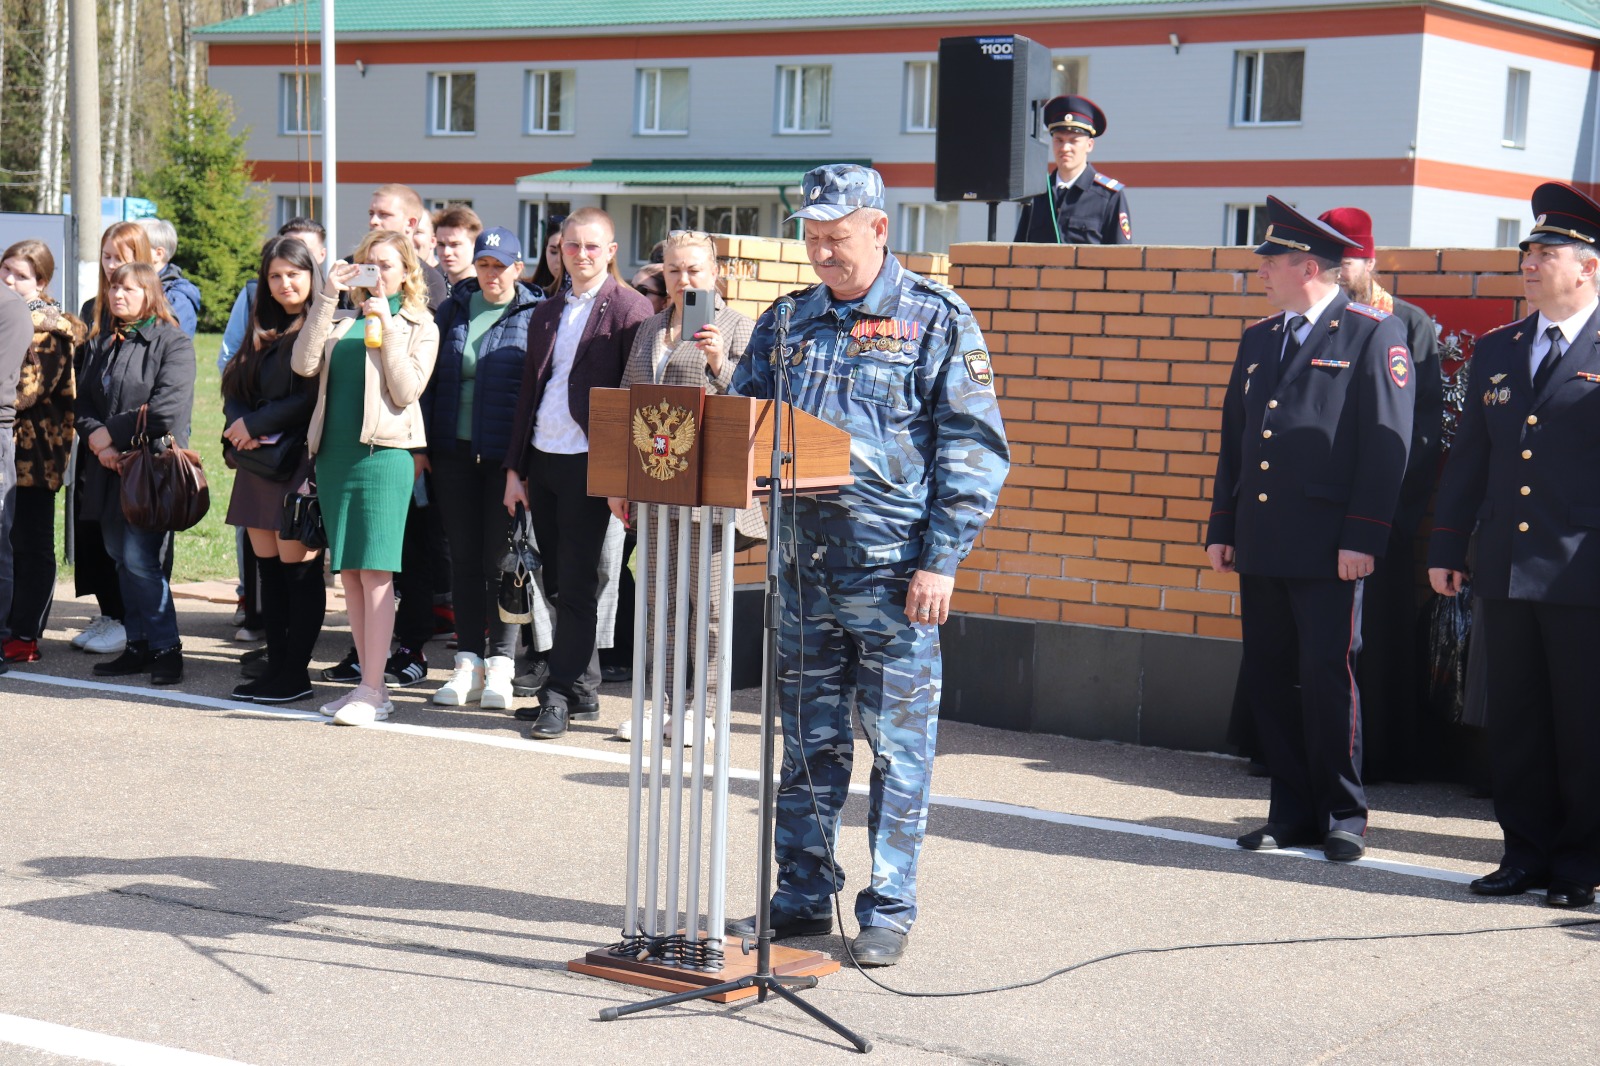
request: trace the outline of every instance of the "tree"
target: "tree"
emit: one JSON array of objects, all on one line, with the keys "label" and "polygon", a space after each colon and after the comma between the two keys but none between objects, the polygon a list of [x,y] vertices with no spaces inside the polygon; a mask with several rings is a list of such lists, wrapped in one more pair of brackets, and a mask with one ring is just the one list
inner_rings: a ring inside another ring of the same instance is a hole
[{"label": "tree", "polygon": [[173,99],[173,120],[160,144],[160,165],[140,181],[141,193],[156,202],[160,215],[173,223],[180,239],[174,261],[186,271],[201,291],[203,304],[200,320],[203,330],[221,330],[236,295],[255,268],[266,205],[253,184],[244,149],[248,129],[231,135],[232,111],[225,97],[209,87],[198,85],[192,107],[186,107],[181,95]]}]

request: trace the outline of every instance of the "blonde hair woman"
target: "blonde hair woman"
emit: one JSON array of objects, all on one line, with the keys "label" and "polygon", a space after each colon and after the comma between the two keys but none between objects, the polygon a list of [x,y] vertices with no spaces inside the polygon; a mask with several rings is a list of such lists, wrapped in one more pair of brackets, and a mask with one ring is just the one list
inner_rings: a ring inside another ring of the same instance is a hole
[{"label": "blonde hair woman", "polygon": [[[420,397],[429,379],[438,350],[438,332],[427,306],[427,286],[412,243],[404,233],[370,230],[355,252],[355,263],[335,263],[294,343],[292,367],[301,376],[318,378],[318,395],[308,433],[332,567],[341,576],[362,682],[344,697],[320,708],[338,724],[357,725],[387,718],[393,709],[382,678],[394,627],[393,577],[400,568],[404,524],[415,475],[411,452],[425,444]],[[377,267],[377,281],[369,288],[355,284],[360,264]],[[341,292],[349,291],[355,313],[336,310]]]},{"label": "blonde hair woman", "polygon": [[[704,387],[708,393],[726,393],[736,364],[748,345],[754,326],[752,319],[728,307],[719,292],[720,265],[713,239],[705,233],[683,231],[671,234],[664,243],[663,274],[668,301],[666,308],[641,324],[620,382],[623,388],[642,383]],[[691,607],[696,617],[703,608],[709,615],[708,662],[716,663],[720,642],[721,546],[713,541],[709,604],[698,602],[698,543],[691,544]],[[693,336],[682,336],[684,293],[690,289],[708,290],[714,294],[715,320]],[[668,589],[675,589],[678,532],[673,527],[666,559]],[[664,692],[672,693],[673,634],[669,632],[665,655],[667,670]],[[610,502],[614,514],[626,522],[629,518],[627,502],[615,497]],[[632,718],[625,718],[615,733],[616,739],[631,740]],[[707,678],[708,708],[715,705],[715,675]],[[647,669],[655,660],[652,646],[646,655]],[[662,608],[675,618],[675,602]],[[695,653],[691,648],[687,662],[693,662]],[[651,566],[659,564],[652,553]]]}]

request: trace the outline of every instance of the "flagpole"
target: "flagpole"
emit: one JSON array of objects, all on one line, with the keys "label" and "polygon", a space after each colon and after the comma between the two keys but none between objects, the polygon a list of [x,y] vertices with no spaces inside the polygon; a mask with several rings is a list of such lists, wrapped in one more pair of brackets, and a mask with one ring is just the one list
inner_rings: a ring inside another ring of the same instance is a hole
[{"label": "flagpole", "polygon": [[337,220],[336,94],[334,13],[336,0],[321,0],[322,12],[321,60],[323,161],[322,159],[323,211],[322,221],[326,231],[325,245],[329,252],[338,255]]}]

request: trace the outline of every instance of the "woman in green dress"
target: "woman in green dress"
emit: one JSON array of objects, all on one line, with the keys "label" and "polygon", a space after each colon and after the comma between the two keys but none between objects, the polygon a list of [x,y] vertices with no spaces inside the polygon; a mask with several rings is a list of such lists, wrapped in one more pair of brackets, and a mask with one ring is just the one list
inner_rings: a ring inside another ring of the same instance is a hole
[{"label": "woman in green dress", "polygon": [[[299,375],[319,378],[317,402],[308,433],[332,567],[341,576],[362,682],[347,695],[320,708],[338,724],[359,725],[387,718],[393,709],[382,677],[394,628],[393,576],[400,568],[406,511],[416,474],[411,453],[426,444],[419,400],[433,370],[439,334],[426,304],[427,288],[413,246],[404,235],[382,230],[369,232],[356,250],[353,264],[341,261],[332,268],[294,344],[292,366]],[[358,286],[359,264],[377,267],[377,282]],[[355,311],[339,311],[336,304],[347,289]]]}]

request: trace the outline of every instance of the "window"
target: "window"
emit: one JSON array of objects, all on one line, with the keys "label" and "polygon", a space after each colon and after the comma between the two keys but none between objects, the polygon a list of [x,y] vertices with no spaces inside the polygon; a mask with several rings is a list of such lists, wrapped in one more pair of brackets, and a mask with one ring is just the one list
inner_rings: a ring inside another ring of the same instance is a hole
[{"label": "window", "polygon": [[1052,57],[1052,95],[1080,94],[1086,91],[1087,58],[1079,56],[1067,56],[1057,55]]},{"label": "window", "polygon": [[1526,148],[1526,141],[1530,80],[1530,71],[1509,68],[1508,72],[1504,129],[1502,145],[1506,147]]},{"label": "window", "polygon": [[570,201],[521,201],[519,236],[523,244],[528,262],[535,262],[534,249],[543,250],[554,228],[572,212]]},{"label": "window", "polygon": [[904,128],[906,132],[934,132],[937,128],[938,86],[938,62],[914,61],[905,64],[905,109]]},{"label": "window", "polygon": [[647,68],[638,70],[638,132],[642,134],[687,134],[689,125],[688,68]]},{"label": "window", "polygon": [[475,133],[475,74],[470,72],[431,74],[430,135],[465,135]]},{"label": "window", "polygon": [[646,262],[656,244],[671,232],[681,230],[696,230],[718,234],[760,236],[761,207],[757,205],[705,205],[689,204],[661,205],[641,204],[634,207],[634,262]]},{"label": "window", "polygon": [[1516,247],[1520,244],[1522,227],[1521,220],[1514,218],[1502,218],[1497,220],[1496,229],[1496,246],[1501,248]]},{"label": "window", "polygon": [[1242,51],[1237,53],[1234,120],[1236,125],[1261,125],[1279,123],[1298,123],[1301,119],[1301,109],[1305,52],[1301,50],[1287,51]]},{"label": "window", "polygon": [[531,134],[567,134],[573,132],[573,104],[575,72],[571,70],[532,70],[527,73],[527,132]]},{"label": "window", "polygon": [[426,210],[431,214],[452,207],[461,206],[469,209],[473,208],[473,201],[469,198],[432,198],[425,200]]},{"label": "window", "polygon": [[831,67],[823,65],[809,66],[784,66],[779,68],[779,113],[778,132],[785,134],[825,133],[831,129]]},{"label": "window", "polygon": [[1267,205],[1262,204],[1229,205],[1226,210],[1224,242],[1231,245],[1258,245],[1264,241],[1269,220]]},{"label": "window", "polygon": [[322,220],[322,198],[318,196],[307,196],[292,195],[277,197],[275,228],[279,228],[293,218],[305,217]]},{"label": "window", "polygon": [[322,119],[322,96],[320,74],[308,72],[294,72],[280,74],[280,133],[296,135],[321,133]]},{"label": "window", "polygon": [[907,252],[946,252],[953,236],[954,212],[945,204],[905,204],[900,207],[899,225],[895,238],[900,250]]}]

